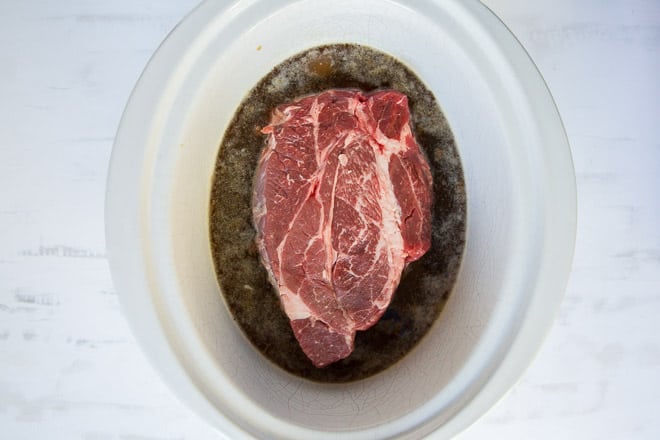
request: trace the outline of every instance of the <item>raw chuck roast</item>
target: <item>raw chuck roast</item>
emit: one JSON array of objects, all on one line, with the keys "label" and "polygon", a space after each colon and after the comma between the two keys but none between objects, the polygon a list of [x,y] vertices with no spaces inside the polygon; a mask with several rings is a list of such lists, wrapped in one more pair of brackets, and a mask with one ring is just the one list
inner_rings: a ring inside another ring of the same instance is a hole
[{"label": "raw chuck roast", "polygon": [[353,351],[355,332],[373,326],[386,310],[406,265],[424,255],[431,243],[431,221],[432,179],[428,163],[412,134],[407,96],[391,89],[364,95],[361,91],[336,89],[327,91],[279,106],[274,110],[270,124],[261,131],[269,136],[257,167],[253,199],[253,214],[260,256],[276,289],[300,346],[316,367],[322,367],[346,357]]}]

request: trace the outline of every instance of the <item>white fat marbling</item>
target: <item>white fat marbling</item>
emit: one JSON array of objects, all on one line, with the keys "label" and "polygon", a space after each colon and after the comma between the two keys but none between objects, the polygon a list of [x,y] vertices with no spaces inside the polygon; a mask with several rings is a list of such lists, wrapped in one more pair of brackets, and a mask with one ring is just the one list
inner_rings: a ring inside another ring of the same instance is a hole
[{"label": "white fat marbling", "polygon": [[[0,2],[0,439],[156,440],[175,439],[217,439],[218,435],[174,398],[142,355],[119,310],[104,254],[103,205],[106,171],[113,138],[125,101],[150,55],[171,28],[196,4],[196,0],[87,2],[80,0]],[[519,384],[491,412],[461,436],[465,439],[660,439],[660,230],[660,4],[656,0],[562,1],[488,0],[484,1],[512,29],[538,65],[556,99],[572,145],[578,182],[579,224],[574,269],[560,315],[538,357]]]}]

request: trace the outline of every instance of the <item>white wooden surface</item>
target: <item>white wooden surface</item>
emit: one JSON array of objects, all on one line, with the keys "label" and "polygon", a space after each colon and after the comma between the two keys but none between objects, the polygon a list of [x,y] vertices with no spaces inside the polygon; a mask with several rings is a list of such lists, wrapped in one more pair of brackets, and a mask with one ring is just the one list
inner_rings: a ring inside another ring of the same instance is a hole
[{"label": "white wooden surface", "polygon": [[[172,27],[196,4],[197,0],[162,1],[0,0],[0,439],[168,440],[173,439],[214,439],[220,437],[174,398],[141,354],[121,314],[104,255],[103,205],[106,170],[114,133],[126,99],[149,56]],[[512,29],[537,63],[555,97],[571,141],[578,181],[579,225],[574,269],[560,316],[545,345],[523,379],[500,404],[462,436],[466,439],[498,438],[517,439],[660,439],[660,108],[660,3],[656,0],[561,0],[557,1],[487,0],[486,4]]]}]

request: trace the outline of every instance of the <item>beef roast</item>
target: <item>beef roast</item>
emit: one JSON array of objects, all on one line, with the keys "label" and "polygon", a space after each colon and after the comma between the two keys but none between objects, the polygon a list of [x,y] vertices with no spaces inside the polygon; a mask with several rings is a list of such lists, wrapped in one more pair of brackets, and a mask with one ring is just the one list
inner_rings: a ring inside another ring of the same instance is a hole
[{"label": "beef roast", "polygon": [[352,352],[356,330],[364,330],[374,325],[384,313],[400,280],[402,271],[408,263],[420,258],[430,247],[432,182],[429,166],[411,131],[407,96],[395,91],[380,91],[366,95],[356,90],[330,90],[275,108],[269,125],[261,131],[269,136],[257,167],[253,200],[253,213],[260,255],[302,349],[316,367],[322,367],[346,357]]}]

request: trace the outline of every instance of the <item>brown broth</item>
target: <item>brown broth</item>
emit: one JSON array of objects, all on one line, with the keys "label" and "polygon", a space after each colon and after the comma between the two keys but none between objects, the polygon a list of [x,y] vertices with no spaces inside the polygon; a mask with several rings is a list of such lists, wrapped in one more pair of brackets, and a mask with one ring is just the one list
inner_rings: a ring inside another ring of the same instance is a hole
[{"label": "brown broth", "polygon": [[[438,318],[456,280],[465,244],[466,200],[463,172],[451,130],[433,95],[409,68],[389,55],[365,46],[349,44],[335,44],[309,49],[282,62],[256,84],[240,105],[226,131],[217,156],[210,200],[210,233],[212,253],[219,285],[234,319],[254,346],[276,365],[293,374],[313,381],[337,383],[363,379],[385,370],[411,351]],[[259,260],[251,211],[252,183],[258,159],[266,138],[258,131],[269,122],[271,110],[278,105],[312,93],[317,93],[332,88],[356,88],[367,92],[378,89],[396,89],[408,96],[415,137],[428,157],[434,180],[432,247],[426,255],[406,268],[390,305],[380,321],[367,331],[357,332],[354,352],[347,358],[321,369],[315,368],[300,349],[280,304],[277,292],[269,282],[266,271]]]}]

